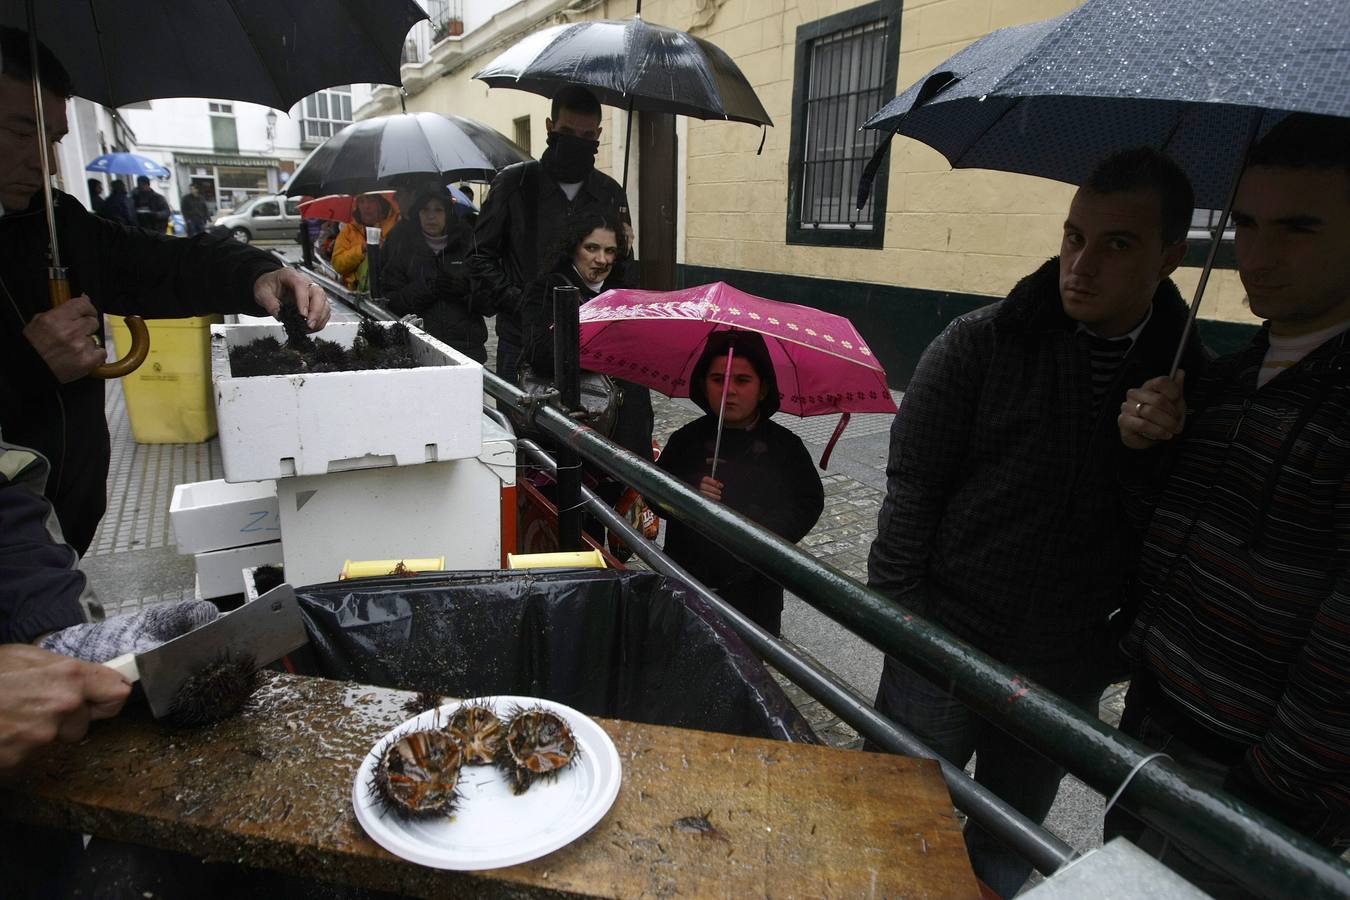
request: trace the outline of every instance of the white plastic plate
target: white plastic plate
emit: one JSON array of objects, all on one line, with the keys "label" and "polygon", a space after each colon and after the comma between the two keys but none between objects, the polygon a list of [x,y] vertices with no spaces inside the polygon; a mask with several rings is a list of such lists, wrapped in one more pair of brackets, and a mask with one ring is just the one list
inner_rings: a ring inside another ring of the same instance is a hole
[{"label": "white plastic plate", "polygon": [[[357,819],[373,841],[402,858],[429,867],[453,870],[484,870],[520,864],[551,853],[583,835],[603,817],[615,800],[621,783],[621,764],[616,748],[607,733],[590,718],[565,705],[541,699],[513,695],[452,702],[408,720],[383,736],[362,761],[353,785],[353,803]],[[375,753],[396,735],[442,726],[462,702],[488,702],[501,716],[516,706],[542,706],[565,718],[576,736],[580,752],[576,761],[552,780],[535,781],[524,795],[514,796],[502,773],[493,766],[463,766],[458,788],[462,798],[451,816],[409,821],[384,810],[369,790],[378,761]]]}]

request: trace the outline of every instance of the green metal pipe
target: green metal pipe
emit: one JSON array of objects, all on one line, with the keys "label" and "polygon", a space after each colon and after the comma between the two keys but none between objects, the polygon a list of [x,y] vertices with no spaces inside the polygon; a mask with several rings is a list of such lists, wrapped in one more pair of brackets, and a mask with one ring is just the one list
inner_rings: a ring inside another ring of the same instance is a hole
[{"label": "green metal pipe", "polygon": [[[767,574],[848,629],[940,683],[951,683],[957,696],[1004,729],[1057,762],[1103,794],[1112,795],[1150,751],[1141,744],[1071,706],[1018,673],[756,525],[701,496],[677,480],[551,408],[539,409],[534,419],[539,427],[558,441],[708,535],[753,567]],[[1118,802],[1137,816],[1183,844],[1249,888],[1264,896],[1300,895],[1301,900],[1340,900],[1350,895],[1350,868],[1318,845],[1225,794],[1210,790],[1167,760],[1157,760],[1138,770]],[[523,409],[525,394],[488,372],[484,372],[485,389],[490,395]]]}]

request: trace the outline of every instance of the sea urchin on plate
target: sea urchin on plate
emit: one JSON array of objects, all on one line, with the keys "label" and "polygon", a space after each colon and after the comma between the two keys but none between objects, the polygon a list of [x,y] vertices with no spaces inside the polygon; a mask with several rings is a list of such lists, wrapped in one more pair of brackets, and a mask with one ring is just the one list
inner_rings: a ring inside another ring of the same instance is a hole
[{"label": "sea urchin on plate", "polygon": [[503,725],[493,708],[485,703],[464,703],[452,714],[445,729],[462,747],[464,765],[492,765],[503,750]]},{"label": "sea urchin on plate", "polygon": [[459,744],[443,730],[409,732],[391,739],[381,753],[372,784],[372,791],[386,809],[403,818],[424,818],[451,813],[459,796],[456,790],[462,765],[463,756]]},{"label": "sea urchin on plate", "polygon": [[508,776],[514,794],[523,794],[537,779],[554,777],[576,760],[578,753],[577,740],[570,726],[560,715],[541,706],[514,709],[506,720],[504,746],[497,756],[497,766]]}]

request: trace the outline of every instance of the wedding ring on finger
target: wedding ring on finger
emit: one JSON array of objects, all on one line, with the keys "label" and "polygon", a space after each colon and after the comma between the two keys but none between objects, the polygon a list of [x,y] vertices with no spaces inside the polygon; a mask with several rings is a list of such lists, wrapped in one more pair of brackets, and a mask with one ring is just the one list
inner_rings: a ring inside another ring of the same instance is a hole
[{"label": "wedding ring on finger", "polygon": [[1145,404],[1141,401],[1137,401],[1135,406],[1135,410],[1134,412],[1136,417],[1142,417],[1142,410]]}]

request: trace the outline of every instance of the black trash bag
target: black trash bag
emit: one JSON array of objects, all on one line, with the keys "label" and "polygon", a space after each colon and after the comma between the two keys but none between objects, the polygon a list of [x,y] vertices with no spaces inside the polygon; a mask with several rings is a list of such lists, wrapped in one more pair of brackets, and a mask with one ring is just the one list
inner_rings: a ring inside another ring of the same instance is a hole
[{"label": "black trash bag", "polygon": [[538,696],[568,705],[592,716],[817,744],[819,740],[758,658],[713,609],[683,583],[651,573],[604,570],[443,573],[328,583],[296,589],[309,632],[311,652],[291,656],[302,672],[398,689],[434,691],[452,697],[504,695]]}]

